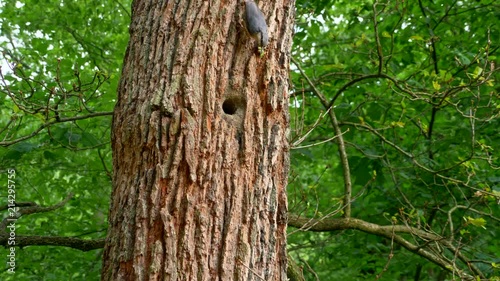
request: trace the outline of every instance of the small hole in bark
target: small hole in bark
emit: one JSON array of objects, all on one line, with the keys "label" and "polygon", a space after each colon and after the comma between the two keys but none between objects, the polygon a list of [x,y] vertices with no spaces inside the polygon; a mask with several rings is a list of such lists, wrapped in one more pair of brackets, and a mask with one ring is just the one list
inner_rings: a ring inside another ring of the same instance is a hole
[{"label": "small hole in bark", "polygon": [[237,102],[233,99],[229,98],[223,102],[222,108],[225,114],[232,115],[236,113],[237,109]]}]

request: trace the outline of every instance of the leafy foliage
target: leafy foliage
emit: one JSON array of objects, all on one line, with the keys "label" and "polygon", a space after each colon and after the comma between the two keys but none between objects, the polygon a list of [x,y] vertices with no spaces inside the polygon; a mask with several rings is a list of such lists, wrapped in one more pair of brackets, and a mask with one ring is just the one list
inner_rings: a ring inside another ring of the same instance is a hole
[{"label": "leafy foliage", "polygon": [[[473,276],[496,278],[500,275],[493,264],[498,262],[499,245],[494,239],[500,216],[498,202],[500,160],[495,152],[500,150],[498,128],[500,121],[498,43],[494,39],[500,36],[497,20],[500,15],[498,5],[491,1],[297,1],[298,19],[293,52],[295,59],[292,75],[295,87],[291,97],[292,126],[295,131],[289,194],[291,212],[317,218],[343,217],[347,207],[344,200],[346,182],[352,184],[351,216],[381,225],[403,224],[437,234],[455,245],[456,253],[443,246],[443,257]],[[351,231],[328,235],[290,229],[289,244],[292,256],[302,261],[307,280],[363,280],[368,277],[386,280],[403,280],[420,276],[421,280],[442,280],[443,276],[458,278],[457,273],[453,274],[418,255],[410,253],[389,239]],[[431,242],[415,234],[406,238],[411,242],[422,247]],[[343,162],[339,154],[343,149],[348,160]],[[319,112],[327,112],[331,104],[331,110],[318,119]],[[345,148],[338,144],[339,137],[345,142]],[[331,117],[332,113],[338,121],[337,126]],[[313,128],[306,139],[301,138]],[[336,136],[335,140],[321,143]]]},{"label": "leafy foliage", "polygon": [[[117,1],[3,1],[0,8],[0,47],[2,51],[0,99],[0,153],[2,161],[0,167],[2,182],[7,182],[7,169],[12,168],[16,169],[16,203],[25,202],[43,207],[55,205],[72,193],[72,199],[61,208],[50,212],[24,215],[16,221],[16,236],[28,235],[74,237],[85,239],[103,238],[106,234],[110,192],[111,154],[109,143],[111,114],[115,100],[120,67],[128,37],[126,31],[130,19],[127,8]],[[32,246],[16,249],[16,274],[0,273],[1,280],[97,280],[100,274],[102,250],[84,252],[64,247]],[[0,193],[5,200],[0,205],[7,204],[5,187]],[[7,251],[1,251],[6,256]]]},{"label": "leafy foliage", "polygon": [[[296,1],[297,19],[291,76],[294,86],[290,97],[292,160],[289,188],[289,208],[291,213],[322,220],[350,216],[381,226],[406,226],[442,237],[439,241],[428,240],[419,233],[397,233],[404,239],[447,259],[454,268],[444,268],[417,253],[408,251],[394,238],[351,228],[319,232],[289,228],[289,251],[303,269],[307,280],[403,280],[408,279],[431,280],[458,279],[459,271],[493,280],[498,277],[500,244],[495,237],[499,222],[500,174],[499,97],[498,46],[500,9],[494,0],[432,1]],[[50,212],[23,215],[17,222],[17,235],[47,235],[91,239],[105,237],[110,188],[111,156],[109,144],[110,124],[120,66],[128,39],[126,29],[130,19],[128,2],[110,1],[7,1],[0,3],[0,46],[3,56],[0,85],[0,146],[2,182],[6,182],[7,168],[16,168],[16,198],[18,202],[31,202],[43,206],[54,206],[72,193],[72,199],[62,207]],[[0,273],[1,280],[97,280],[100,273],[101,250],[85,252],[64,247],[30,246],[16,250],[18,266],[15,275]]]}]

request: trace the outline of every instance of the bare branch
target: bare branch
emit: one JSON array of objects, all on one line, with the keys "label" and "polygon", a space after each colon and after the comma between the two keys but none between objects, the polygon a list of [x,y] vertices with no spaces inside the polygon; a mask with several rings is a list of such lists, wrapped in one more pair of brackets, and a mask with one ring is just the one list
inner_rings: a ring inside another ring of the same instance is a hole
[{"label": "bare branch", "polygon": [[367,222],[359,219],[351,218],[342,218],[314,219],[302,217],[290,213],[289,216],[288,226],[299,228],[306,228],[310,231],[314,231],[321,232],[353,229],[383,237],[393,240],[398,244],[410,251],[415,253],[438,265],[444,269],[458,275],[464,280],[474,280],[471,275],[458,268],[455,264],[451,262],[443,255],[428,250],[426,246],[412,244],[401,236],[395,234],[399,233],[415,235],[420,239],[424,241],[439,243],[448,248],[449,244],[442,243],[449,240],[437,234],[432,233],[416,228],[405,225],[391,225],[383,226]]},{"label": "bare branch", "polygon": [[[34,246],[58,246],[67,247],[84,251],[87,251],[104,248],[105,238],[95,239],[85,239],[70,237],[44,236],[32,236],[16,235],[15,246],[19,247]],[[8,238],[7,234],[0,234],[0,245],[7,246]]]},{"label": "bare branch", "polygon": [[292,57],[291,58],[292,62],[296,65],[299,70],[301,74],[312,88],[314,93],[320,100],[322,104],[326,110],[325,114],[328,113],[337,138],[337,141],[339,149],[339,154],[342,165],[343,170],[344,186],[344,217],[351,217],[351,204],[352,186],[351,177],[348,158],[344,141],[340,127],[332,106],[329,105],[327,99],[305,73],[302,69],[299,63]]},{"label": "bare branch", "polygon": [[[9,235],[6,230],[7,224],[12,222],[12,218],[6,217],[0,224],[0,245],[7,246],[25,247],[26,246],[61,246],[68,247],[84,251],[86,251],[103,248],[105,240],[104,238],[91,240],[72,237],[44,236],[37,236],[15,235],[15,245],[10,244]],[[15,207],[20,209],[16,214],[16,219],[18,219],[22,216],[37,213],[49,212],[57,209],[63,206],[74,196],[70,193],[64,200],[54,205],[46,207],[40,206],[33,202],[17,203]],[[8,206],[2,206],[0,210],[5,210],[9,208]]]},{"label": "bare branch", "polygon": [[87,119],[90,118],[101,116],[112,116],[114,112],[94,112],[96,113],[92,113],[85,115],[77,116],[64,118],[60,118],[59,120],[54,119],[41,125],[35,130],[30,134],[23,136],[13,140],[6,141],[2,141],[0,142],[0,146],[9,146],[22,141],[26,140],[35,136],[39,134],[42,130],[51,126],[57,123],[67,122]]}]

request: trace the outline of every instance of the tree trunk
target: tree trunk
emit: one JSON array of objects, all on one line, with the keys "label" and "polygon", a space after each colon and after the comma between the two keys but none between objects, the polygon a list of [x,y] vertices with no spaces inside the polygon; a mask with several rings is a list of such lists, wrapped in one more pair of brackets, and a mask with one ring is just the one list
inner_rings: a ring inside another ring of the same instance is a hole
[{"label": "tree trunk", "polygon": [[114,162],[113,189],[109,219],[109,228],[103,260],[102,280],[286,280],[286,218],[287,208],[286,189],[289,160],[289,148],[286,136],[288,131],[288,72],[294,14],[294,0],[263,1],[257,2],[267,19],[270,41],[264,56],[258,55],[257,42],[248,35],[244,26],[244,1],[151,1],[137,0],[133,3],[129,43],[124,62],[113,123],[112,143]]}]

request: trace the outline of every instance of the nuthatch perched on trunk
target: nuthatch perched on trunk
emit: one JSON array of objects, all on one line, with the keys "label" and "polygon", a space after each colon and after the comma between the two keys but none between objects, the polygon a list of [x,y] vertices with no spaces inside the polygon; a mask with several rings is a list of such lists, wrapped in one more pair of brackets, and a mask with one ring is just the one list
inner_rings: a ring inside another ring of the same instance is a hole
[{"label": "nuthatch perched on trunk", "polygon": [[251,36],[257,40],[260,54],[262,57],[264,54],[264,50],[268,43],[268,37],[267,26],[265,18],[263,14],[256,4],[253,0],[245,0],[245,15],[246,27]]}]

